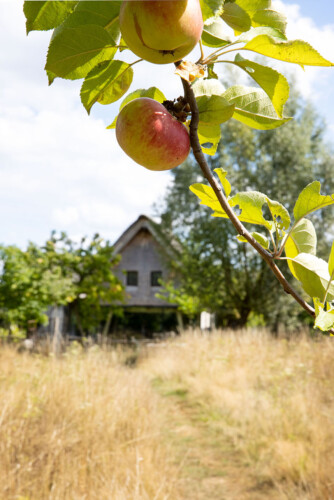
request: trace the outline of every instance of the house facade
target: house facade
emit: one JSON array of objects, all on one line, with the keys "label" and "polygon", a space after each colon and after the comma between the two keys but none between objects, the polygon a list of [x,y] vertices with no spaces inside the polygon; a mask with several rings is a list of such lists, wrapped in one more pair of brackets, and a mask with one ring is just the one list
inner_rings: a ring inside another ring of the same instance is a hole
[{"label": "house facade", "polygon": [[[175,249],[159,230],[159,225],[146,216],[142,215],[126,229],[113,245],[115,254],[119,254],[121,258],[119,264],[112,270],[123,284],[126,292],[126,298],[123,304],[118,304],[118,309],[122,309],[122,315],[112,314],[105,324],[101,326],[101,331],[122,336],[140,334],[148,337],[155,333],[183,328],[182,317],[176,306],[156,296],[162,289],[160,280],[168,280],[171,276],[169,266],[170,259],[177,258]],[[65,336],[76,337],[79,333],[74,322],[71,322],[69,308],[64,306],[50,308],[48,312],[49,322],[47,326],[39,326],[38,335]]]},{"label": "house facade", "polygon": [[114,244],[114,252],[122,256],[120,262],[114,270],[117,277],[121,280],[125,287],[127,297],[123,307],[125,315],[135,314],[140,315],[140,322],[148,322],[147,315],[158,315],[161,320],[172,314],[177,324],[181,326],[182,320],[176,304],[171,304],[156,296],[161,290],[160,280],[167,281],[170,277],[169,260],[176,257],[176,251],[171,242],[167,241],[159,229],[158,225],[145,215],[141,215],[132,225],[127,228]]}]

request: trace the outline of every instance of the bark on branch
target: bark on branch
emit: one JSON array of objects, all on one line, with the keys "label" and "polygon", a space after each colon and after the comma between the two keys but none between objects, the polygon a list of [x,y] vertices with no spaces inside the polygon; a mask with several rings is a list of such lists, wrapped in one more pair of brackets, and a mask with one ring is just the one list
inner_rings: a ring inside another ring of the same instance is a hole
[{"label": "bark on branch", "polygon": [[189,83],[181,78],[185,97],[191,108],[190,137],[190,141],[194,156],[200,167],[205,177],[208,181],[214,191],[221,206],[228,216],[238,233],[244,237],[261,256],[267,264],[280,283],[285,292],[291,295],[310,316],[315,317],[315,311],[297,292],[290,284],[276,264],[273,255],[262,247],[251,235],[240,221],[229,204],[222,188],[214,176],[206,160],[201,148],[198,136],[199,113],[195,95]]}]

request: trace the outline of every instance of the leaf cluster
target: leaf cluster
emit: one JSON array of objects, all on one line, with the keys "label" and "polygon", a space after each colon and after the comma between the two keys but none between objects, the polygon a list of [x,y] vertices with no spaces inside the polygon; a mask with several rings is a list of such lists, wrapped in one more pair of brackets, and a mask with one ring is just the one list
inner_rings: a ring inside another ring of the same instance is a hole
[{"label": "leaf cluster", "polygon": [[[205,124],[217,125],[232,117],[262,130],[272,129],[285,123],[288,119],[283,117],[283,107],[289,96],[289,86],[284,76],[273,69],[242,57],[238,51],[245,51],[296,64],[327,66],[331,65],[307,43],[299,40],[288,41],[285,34],[286,18],[271,8],[271,0],[230,0],[201,0],[204,28],[201,41],[204,46],[215,50],[207,56],[203,56],[194,67],[194,76],[187,74],[190,82],[206,73],[198,68],[203,67],[207,72],[205,79],[201,79],[201,93],[197,96],[206,95],[208,99],[201,99],[203,127],[207,136],[211,134],[212,144],[217,144],[217,126],[209,131]],[[33,1],[25,0],[24,5],[27,33],[33,30],[54,30],[50,41],[45,68],[47,72],[50,84],[58,77],[68,79],[84,79],[81,89],[81,101],[89,114],[94,103],[109,104],[121,98],[130,88],[133,78],[133,65],[116,58],[127,48],[122,39],[119,26],[119,14],[121,1],[95,1],[91,0],[67,1]],[[218,78],[213,67],[221,63],[232,64],[250,76],[260,88],[237,86],[225,92],[218,88],[213,92],[207,79]],[[222,113],[211,113],[217,103]],[[227,57],[237,50],[234,60]],[[227,34],[230,27],[234,32],[234,37]],[[208,153],[213,155],[213,147]],[[132,99],[139,95],[134,93]]]},{"label": "leaf cluster", "polygon": [[[286,36],[286,18],[273,9],[271,0],[200,0],[204,23],[201,41],[201,56],[196,63],[184,61],[176,68],[176,74],[185,80],[196,101],[191,110],[196,109],[198,124],[194,135],[202,152],[214,158],[221,138],[221,125],[233,119],[254,129],[270,131],[288,123],[291,118],[284,115],[284,107],[289,96],[289,86],[285,77],[268,65],[246,58],[245,53],[303,66],[334,66],[309,44],[301,40],[288,40]],[[231,195],[231,186],[224,169],[218,168],[215,172],[228,200],[217,195],[216,183],[210,173],[211,185],[196,183],[190,187],[202,203],[211,209],[215,218],[229,218],[235,221],[258,226],[266,231],[266,236],[255,230],[250,234],[240,229],[239,241],[249,241],[268,263],[286,258],[291,272],[314,301],[316,318],[326,313],[326,329],[333,316],[331,302],[334,297],[332,266],[332,252],[328,263],[315,256],[316,236],[309,215],[333,204],[334,194],[321,195],[319,181],[312,182],[303,189],[292,209],[256,189],[243,190]],[[118,58],[126,48],[119,27],[120,1],[25,1],[24,5],[27,31],[53,29],[45,66],[50,84],[58,77],[68,79],[84,79],[81,89],[81,101],[89,114],[94,103],[109,104],[122,98],[130,88],[134,73],[133,66],[142,60],[130,63]],[[217,73],[222,65],[230,65],[247,75],[254,83],[251,87],[238,84],[226,89],[219,81]],[[119,107],[140,96],[148,96],[161,102],[165,100],[161,90],[152,87],[133,91],[123,101]],[[194,114],[189,112],[188,124],[192,132]],[[201,161],[194,150],[198,163],[203,167],[203,157]],[[108,128],[115,128],[116,118]],[[235,213],[225,213],[229,206]],[[306,310],[311,311],[304,302],[300,301]]]},{"label": "leaf cluster", "polygon": [[[241,325],[252,317],[263,317],[267,325],[276,330],[279,323],[292,327],[305,320],[286,294],[280,294],[279,283],[272,279],[270,271],[257,254],[242,243],[237,243],[232,225],[221,223],[221,217],[209,217],[213,210],[207,206],[199,206],[186,186],[195,184],[207,187],[200,170],[192,160],[173,172],[173,182],[167,191],[164,203],[157,207],[165,231],[177,235],[182,244],[183,251],[179,266],[182,286],[189,295],[200,299],[200,307],[216,312],[222,324]],[[324,128],[318,114],[305,102],[296,95],[290,110],[296,118],[284,127],[264,134],[237,122],[227,122],[221,127],[224,140],[220,142],[216,155],[210,159],[210,166],[222,175],[222,168],[229,171],[228,177],[234,187],[231,192],[224,173],[222,184],[232,198],[238,187],[247,189],[247,208],[253,210],[251,199],[254,188],[267,191],[269,199],[281,198],[287,210],[282,212],[282,222],[292,211],[301,189],[315,177],[320,178],[327,190],[334,191],[334,183],[332,178],[333,164],[330,151],[323,139]],[[299,251],[315,255],[315,250],[324,259],[328,258],[331,246],[330,241],[334,220],[334,213],[329,209],[317,210],[299,223],[286,241],[285,246],[298,245]],[[257,216],[264,225],[249,225],[258,241],[268,250],[274,250],[270,235],[266,226],[273,222],[267,203],[257,190],[255,198]],[[289,274],[288,261],[280,259],[280,268]],[[288,253],[294,257],[293,248],[289,248]],[[259,202],[266,202],[259,211]],[[236,200],[244,197],[234,195]],[[273,231],[273,240],[277,232]],[[318,233],[316,238],[315,227]]]},{"label": "leaf cluster", "polygon": [[74,243],[64,232],[59,236],[52,232],[50,239],[42,246],[30,243],[25,251],[14,246],[0,247],[1,266],[0,287],[0,313],[3,322],[8,325],[15,324],[29,331],[29,325],[47,324],[48,318],[46,312],[50,306],[56,306],[65,305],[69,307],[76,319],[77,324],[82,332],[98,326],[105,318],[108,309],[123,299],[123,287],[112,271],[113,267],[118,264],[119,258],[114,255],[112,246],[97,235],[90,240],[83,238],[79,244]]},{"label": "leaf cluster", "polygon": [[[235,209],[235,214],[240,221],[264,228],[268,235],[267,237],[255,230],[251,234],[255,241],[261,245],[274,258],[280,259],[284,250],[291,273],[301,284],[304,290],[320,308],[320,303],[326,311],[326,330],[328,325],[328,314],[333,321],[330,328],[334,327],[334,320],[332,304],[334,300],[334,274],[333,270],[334,248],[333,244],[328,262],[315,256],[317,239],[313,224],[308,216],[314,212],[334,204],[334,192],[329,195],[321,195],[320,190],[320,182],[315,181],[306,186],[300,194],[293,208],[293,222],[287,209],[280,203],[270,199],[265,194],[255,191],[246,191],[230,196],[231,188],[223,169],[215,169],[227,196],[229,205]],[[227,214],[222,208],[211,186],[196,183],[190,186],[191,191],[199,198],[202,204],[212,209],[214,217],[228,218]],[[317,320],[315,326],[323,328],[323,324]],[[244,237],[238,236],[239,241],[246,242]],[[264,216],[264,206],[268,216]]]}]

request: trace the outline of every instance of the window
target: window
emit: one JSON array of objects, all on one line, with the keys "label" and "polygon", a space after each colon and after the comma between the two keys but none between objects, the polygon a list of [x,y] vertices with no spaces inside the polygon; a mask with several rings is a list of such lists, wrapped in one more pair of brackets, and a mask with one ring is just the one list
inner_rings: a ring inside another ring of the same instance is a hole
[{"label": "window", "polygon": [[160,281],[162,278],[162,271],[152,271],[151,274],[151,286],[162,286],[160,285]]},{"label": "window", "polygon": [[127,271],[126,276],[126,285],[129,286],[138,286],[138,271]]}]

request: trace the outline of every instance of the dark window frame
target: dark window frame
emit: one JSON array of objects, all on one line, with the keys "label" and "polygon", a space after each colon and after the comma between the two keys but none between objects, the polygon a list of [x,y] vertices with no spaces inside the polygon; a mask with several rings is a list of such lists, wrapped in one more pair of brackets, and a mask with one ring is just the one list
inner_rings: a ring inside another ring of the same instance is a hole
[{"label": "dark window frame", "polygon": [[161,270],[154,270],[156,271],[151,271],[150,277],[150,281],[151,287],[160,287],[161,285],[159,282],[159,280],[161,280],[163,276],[163,274]]},{"label": "dark window frame", "polygon": [[139,275],[138,271],[134,270],[130,270],[126,271],[126,286],[129,286],[138,287]]}]

